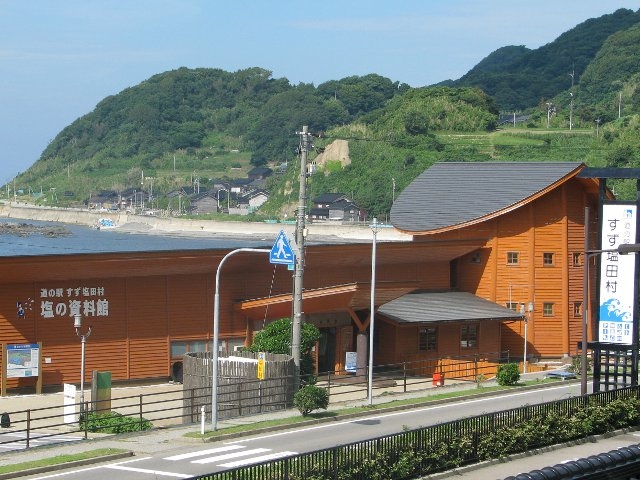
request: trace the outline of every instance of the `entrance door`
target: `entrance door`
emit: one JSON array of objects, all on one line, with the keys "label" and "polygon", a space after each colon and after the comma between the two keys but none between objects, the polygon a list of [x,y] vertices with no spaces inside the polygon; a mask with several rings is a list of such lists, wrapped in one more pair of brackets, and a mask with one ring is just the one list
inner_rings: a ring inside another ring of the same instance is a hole
[{"label": "entrance door", "polygon": [[336,331],[334,327],[326,328],[320,329],[320,338],[318,348],[318,370],[319,374],[327,372],[333,372],[335,368]]}]

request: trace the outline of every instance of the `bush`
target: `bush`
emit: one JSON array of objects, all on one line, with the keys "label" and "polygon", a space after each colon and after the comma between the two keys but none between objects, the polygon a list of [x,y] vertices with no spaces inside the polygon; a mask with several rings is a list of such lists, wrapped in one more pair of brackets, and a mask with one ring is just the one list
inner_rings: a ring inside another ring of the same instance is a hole
[{"label": "bush", "polygon": [[90,411],[87,416],[86,424],[83,418],[80,424],[81,428],[90,432],[107,433],[111,433],[115,434],[142,431],[151,429],[152,425],[150,421],[143,418],[124,416],[116,412],[111,412],[99,414]]},{"label": "bush", "polygon": [[517,384],[520,378],[518,364],[514,363],[509,363],[507,364],[503,364],[498,367],[496,378],[499,385],[504,386],[511,386]]},{"label": "bush", "polygon": [[300,412],[304,416],[306,416],[314,410],[321,409],[327,409],[329,401],[329,396],[326,389],[313,385],[306,385],[295,393],[294,398],[294,405]]}]

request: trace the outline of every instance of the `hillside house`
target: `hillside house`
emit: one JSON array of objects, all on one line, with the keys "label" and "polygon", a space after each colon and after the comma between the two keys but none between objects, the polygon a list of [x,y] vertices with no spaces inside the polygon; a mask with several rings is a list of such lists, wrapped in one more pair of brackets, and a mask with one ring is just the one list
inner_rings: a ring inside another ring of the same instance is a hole
[{"label": "hillside house", "polygon": [[190,201],[190,212],[197,215],[202,214],[216,213],[218,210],[218,201],[216,195],[209,191],[205,191],[192,197]]}]

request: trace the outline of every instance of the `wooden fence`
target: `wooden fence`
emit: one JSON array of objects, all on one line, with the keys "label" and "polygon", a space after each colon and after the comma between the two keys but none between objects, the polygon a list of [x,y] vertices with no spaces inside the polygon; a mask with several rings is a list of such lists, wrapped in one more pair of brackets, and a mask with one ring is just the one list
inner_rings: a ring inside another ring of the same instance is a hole
[{"label": "wooden fence", "polygon": [[[289,355],[265,353],[264,379],[258,379],[258,354],[250,352],[233,352],[235,353],[219,356],[217,402],[219,419],[233,418],[289,408],[293,406],[293,397],[296,391],[294,387],[295,375],[295,363]],[[213,366],[212,357],[209,352],[187,353],[183,358],[184,418],[198,418],[204,405],[207,416],[211,416],[212,396],[211,398]]]}]

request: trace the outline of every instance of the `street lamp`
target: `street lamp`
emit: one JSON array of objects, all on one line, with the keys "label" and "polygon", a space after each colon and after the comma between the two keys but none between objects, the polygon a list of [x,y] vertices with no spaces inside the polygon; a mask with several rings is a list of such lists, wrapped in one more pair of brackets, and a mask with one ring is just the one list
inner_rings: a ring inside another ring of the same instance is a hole
[{"label": "street lamp", "polygon": [[243,248],[239,248],[227,253],[222,259],[217,268],[216,277],[214,303],[213,335],[212,372],[212,431],[217,430],[217,393],[218,381],[219,333],[219,296],[220,274],[222,266],[229,257],[241,252],[251,252],[270,253],[271,249]]},{"label": "street lamp", "polygon": [[371,226],[373,234],[372,249],[371,283],[370,302],[370,313],[369,336],[369,351],[368,374],[368,401],[369,405],[373,405],[373,368],[374,346],[374,329],[375,307],[375,295],[376,265],[376,249],[377,227],[377,218],[373,217],[373,223]]},{"label": "street lamp", "polygon": [[91,327],[89,326],[85,334],[81,332],[82,324],[82,318],[80,314],[76,314],[74,317],[74,327],[77,335],[81,340],[81,358],[80,391],[81,398],[80,399],[80,416],[82,421],[85,408],[84,388],[85,370],[85,349],[86,339],[90,336],[91,332]]},{"label": "street lamp", "polygon": [[520,312],[523,316],[524,320],[524,342],[523,365],[523,374],[527,374],[527,347],[528,337],[527,333],[528,325],[528,321],[534,309],[534,305],[533,302],[529,302],[527,308],[527,313],[525,313],[525,305],[523,302],[520,306]]}]

